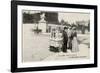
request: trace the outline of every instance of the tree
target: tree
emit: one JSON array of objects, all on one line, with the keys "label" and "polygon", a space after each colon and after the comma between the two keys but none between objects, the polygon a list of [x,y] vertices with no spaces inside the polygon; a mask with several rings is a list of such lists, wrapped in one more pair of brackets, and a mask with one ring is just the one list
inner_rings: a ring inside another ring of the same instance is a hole
[{"label": "tree", "polygon": [[60,23],[62,24],[60,25],[65,25],[65,21],[62,19]]}]

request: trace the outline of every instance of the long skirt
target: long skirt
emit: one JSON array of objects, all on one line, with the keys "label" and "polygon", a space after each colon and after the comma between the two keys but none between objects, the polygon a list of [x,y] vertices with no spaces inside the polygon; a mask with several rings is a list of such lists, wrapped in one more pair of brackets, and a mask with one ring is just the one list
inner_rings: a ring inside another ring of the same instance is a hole
[{"label": "long skirt", "polygon": [[77,37],[74,37],[72,41],[72,52],[78,52],[79,50],[78,44]]}]

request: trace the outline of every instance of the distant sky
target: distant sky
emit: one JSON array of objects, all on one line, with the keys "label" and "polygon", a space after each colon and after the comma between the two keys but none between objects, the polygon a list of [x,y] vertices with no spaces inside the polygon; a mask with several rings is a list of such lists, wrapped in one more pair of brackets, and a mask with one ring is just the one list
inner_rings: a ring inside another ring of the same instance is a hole
[{"label": "distant sky", "polygon": [[88,13],[58,13],[58,18],[60,22],[63,18],[64,21],[68,21],[69,23],[73,23],[77,21],[86,21],[90,20],[90,14]]}]

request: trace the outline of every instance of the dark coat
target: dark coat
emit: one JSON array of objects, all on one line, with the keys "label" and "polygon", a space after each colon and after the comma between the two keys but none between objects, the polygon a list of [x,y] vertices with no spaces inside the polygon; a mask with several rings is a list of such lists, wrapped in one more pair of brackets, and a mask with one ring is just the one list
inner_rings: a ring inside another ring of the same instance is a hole
[{"label": "dark coat", "polygon": [[77,32],[75,30],[72,34],[71,38],[74,39],[72,38],[77,37]]},{"label": "dark coat", "polygon": [[67,33],[63,30],[62,34],[63,40],[64,41],[68,42],[66,41],[68,41],[68,37]]},{"label": "dark coat", "polygon": [[67,52],[67,48],[68,36],[66,32],[64,30],[62,33],[63,40],[62,49],[63,52]]}]

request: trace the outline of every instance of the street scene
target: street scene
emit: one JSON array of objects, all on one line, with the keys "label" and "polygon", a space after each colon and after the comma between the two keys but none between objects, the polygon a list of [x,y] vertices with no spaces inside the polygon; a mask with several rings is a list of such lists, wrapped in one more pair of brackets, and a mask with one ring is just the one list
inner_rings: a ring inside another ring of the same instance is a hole
[{"label": "street scene", "polygon": [[27,10],[23,10],[22,14],[23,14],[23,27],[22,34],[23,32],[22,41],[22,61],[25,62],[45,61],[60,60],[68,60],[85,59],[89,59],[90,57],[90,21],[90,17],[89,13],[82,13],[66,12],[67,13],[59,12],[53,12],[37,11]]}]

